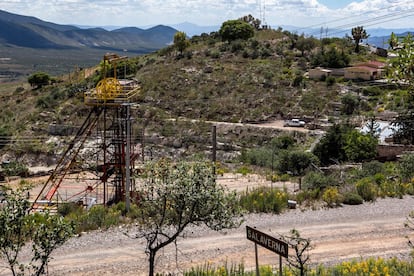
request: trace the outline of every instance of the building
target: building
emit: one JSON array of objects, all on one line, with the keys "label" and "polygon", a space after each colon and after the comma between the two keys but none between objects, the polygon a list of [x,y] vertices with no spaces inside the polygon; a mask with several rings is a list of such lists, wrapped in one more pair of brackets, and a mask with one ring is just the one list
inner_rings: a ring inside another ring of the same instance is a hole
[{"label": "building", "polygon": [[351,67],[345,68],[345,73],[344,75],[345,79],[358,80],[374,80],[382,78],[384,73],[385,64],[381,62],[375,61],[370,61]]},{"label": "building", "polygon": [[318,67],[309,70],[309,78],[311,79],[315,79],[319,80],[326,77],[331,76],[332,72],[332,70],[328,69],[320,68],[322,67]]}]

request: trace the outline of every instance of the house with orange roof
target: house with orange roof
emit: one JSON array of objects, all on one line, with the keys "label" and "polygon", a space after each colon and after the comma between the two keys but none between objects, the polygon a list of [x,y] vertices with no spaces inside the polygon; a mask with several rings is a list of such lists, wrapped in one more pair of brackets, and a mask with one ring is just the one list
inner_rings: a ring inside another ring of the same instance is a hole
[{"label": "house with orange roof", "polygon": [[384,74],[385,63],[384,63],[377,61],[368,61],[370,62],[366,62],[359,64],[355,66],[345,68],[345,72],[344,77],[345,79],[356,80],[374,80],[382,78]]}]

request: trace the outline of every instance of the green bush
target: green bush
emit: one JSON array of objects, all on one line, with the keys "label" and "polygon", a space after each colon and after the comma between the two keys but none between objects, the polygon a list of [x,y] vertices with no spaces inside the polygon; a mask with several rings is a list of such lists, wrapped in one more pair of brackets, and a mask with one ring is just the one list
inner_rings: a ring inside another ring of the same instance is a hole
[{"label": "green bush", "polygon": [[336,78],[331,76],[328,76],[325,80],[327,86],[333,86],[336,82]]},{"label": "green bush", "polygon": [[251,191],[247,191],[243,193],[240,197],[240,203],[241,207],[249,212],[253,212],[258,213],[262,212],[265,213],[273,213],[278,214],[282,212],[287,207],[287,203],[288,197],[287,193],[277,188],[264,187],[260,187]]},{"label": "green bush", "polygon": [[313,164],[318,164],[319,161],[316,156],[309,152],[305,152],[298,150],[283,150],[278,154],[277,158],[276,167],[279,172],[284,173],[291,173],[296,176],[301,175]]},{"label": "green bush", "polygon": [[368,177],[367,177],[358,181],[356,184],[357,193],[366,201],[375,201],[377,196],[378,190],[377,186],[373,183],[372,184],[372,179]]},{"label": "green bush", "polygon": [[359,205],[363,203],[363,199],[360,195],[355,193],[349,192],[344,195],[343,202],[344,204],[353,205]]},{"label": "green bush", "polygon": [[82,212],[83,206],[80,205],[75,203],[76,202],[64,202],[66,203],[59,204],[57,210],[60,215],[65,217],[71,214],[72,213],[77,213]]},{"label": "green bush", "polygon": [[343,202],[343,198],[336,187],[329,187],[324,191],[322,195],[322,199],[326,202],[329,207],[333,207],[338,206]]},{"label": "green bush", "polygon": [[7,176],[16,176],[27,177],[29,173],[29,171],[27,167],[22,163],[14,161],[12,161],[2,166],[4,174]]},{"label": "green bush", "polygon": [[249,167],[245,166],[243,166],[239,167],[236,171],[236,173],[239,173],[243,175],[244,176],[250,173],[252,173],[252,171]]},{"label": "green bush", "polygon": [[[107,229],[112,226],[119,224],[121,221],[121,211],[116,209],[120,207],[113,207],[109,208],[102,205],[94,205],[90,210],[86,210],[82,208],[77,209],[76,207],[72,209],[73,211],[69,213],[66,217],[68,220],[73,221],[76,226],[77,233],[99,229]],[[71,209],[72,207],[67,206],[62,208],[62,212],[68,211],[66,209]]]},{"label": "green bush", "polygon": [[243,41],[239,40],[235,40],[230,43],[230,51],[233,53],[237,53],[243,50],[244,49],[244,45]]},{"label": "green bush", "polygon": [[362,163],[362,169],[360,175],[363,176],[372,176],[379,173],[383,172],[384,166],[381,162],[374,160],[376,161],[373,161]]},{"label": "green bush", "polygon": [[310,190],[317,189],[322,190],[328,187],[332,186],[336,186],[340,183],[338,183],[338,179],[336,179],[330,175],[326,176],[322,173],[315,172],[311,172],[307,174],[306,174],[303,179],[302,186],[304,189]]},{"label": "green bush", "polygon": [[365,96],[380,96],[382,93],[383,89],[381,87],[375,86],[371,86],[363,88],[362,93]]}]

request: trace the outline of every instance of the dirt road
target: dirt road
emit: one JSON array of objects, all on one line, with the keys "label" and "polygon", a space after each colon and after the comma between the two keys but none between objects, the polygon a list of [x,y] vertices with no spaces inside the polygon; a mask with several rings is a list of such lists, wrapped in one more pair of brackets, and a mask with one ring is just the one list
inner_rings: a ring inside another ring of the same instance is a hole
[{"label": "dirt road", "polygon": [[[246,216],[245,221],[240,228],[218,233],[202,227],[191,227],[186,233],[186,237],[178,239],[177,248],[172,245],[168,246],[160,252],[157,261],[157,272],[172,272],[181,274],[183,270],[199,265],[211,264],[215,265],[244,263],[247,269],[254,269],[254,244],[246,239],[245,225],[253,226],[271,235],[286,234],[293,228],[300,230],[301,236],[311,239],[313,247],[311,251],[311,264],[331,264],[355,258],[380,257],[388,258],[392,256],[406,258],[410,251],[405,236],[412,235],[410,231],[404,228],[404,222],[408,213],[414,208],[414,197],[406,197],[402,199],[380,199],[373,203],[355,206],[344,206],[339,208],[302,211],[298,209],[291,210],[281,215],[263,215],[255,214]],[[145,275],[147,270],[147,260],[144,251],[144,242],[126,237],[124,228],[118,228],[105,231],[98,231],[84,234],[71,240],[61,248],[56,251],[49,267],[49,275]],[[278,265],[278,257],[273,253],[265,249],[259,249],[259,260],[260,264]],[[9,271],[2,269],[0,275],[9,275]]]}]

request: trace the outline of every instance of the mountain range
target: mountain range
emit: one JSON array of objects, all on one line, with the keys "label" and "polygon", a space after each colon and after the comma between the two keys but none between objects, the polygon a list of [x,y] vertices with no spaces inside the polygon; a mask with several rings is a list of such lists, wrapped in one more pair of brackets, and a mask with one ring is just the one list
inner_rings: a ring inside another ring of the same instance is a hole
[{"label": "mountain range", "polygon": [[[20,80],[37,71],[43,71],[53,75],[65,74],[77,68],[94,66],[98,64],[104,54],[110,52],[131,56],[144,54],[161,49],[172,43],[174,35],[178,30],[186,33],[188,37],[218,31],[221,26],[201,26],[188,22],[170,26],[159,25],[155,26],[138,27],[104,26],[100,27],[72,25],[62,25],[44,21],[34,17],[14,14],[0,9],[0,83]],[[371,36],[365,42],[378,47],[387,48],[387,42],[391,33],[401,34],[414,31],[414,29],[378,29],[367,29],[367,33]],[[312,35],[316,37],[325,36],[342,36],[349,35],[351,31],[337,30],[333,28],[324,34],[320,29],[301,28],[293,26],[280,26],[284,30],[299,34]],[[276,30],[279,26],[271,26]]]},{"label": "mountain range", "polygon": [[121,28],[110,31],[100,28],[91,28],[85,29],[70,25],[61,25],[43,21],[34,17],[19,15],[0,10],[0,45],[24,47],[39,49],[61,49],[90,48],[111,50],[118,51],[126,51],[136,53],[147,53],[164,47],[173,42],[173,37],[177,30],[171,27],[160,25],[147,29],[142,29],[134,27],[129,27]]}]

